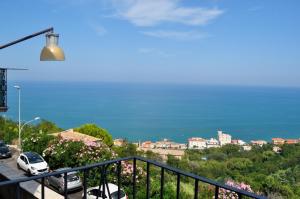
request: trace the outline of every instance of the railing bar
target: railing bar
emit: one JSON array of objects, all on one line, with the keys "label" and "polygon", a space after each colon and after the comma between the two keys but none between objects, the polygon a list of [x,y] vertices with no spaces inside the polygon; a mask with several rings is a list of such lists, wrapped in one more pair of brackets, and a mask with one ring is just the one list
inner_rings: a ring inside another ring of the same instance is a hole
[{"label": "railing bar", "polygon": [[84,170],[83,183],[83,192],[84,194],[83,199],[86,199],[87,197],[87,179],[89,170]]},{"label": "railing bar", "polygon": [[45,178],[43,177],[41,181],[41,198],[44,199],[45,197]]},{"label": "railing bar", "polygon": [[117,178],[118,184],[118,199],[120,199],[121,195],[120,189],[121,183],[121,161],[119,161],[117,167],[117,176],[118,180]]},{"label": "railing bar", "polygon": [[108,183],[106,177],[105,179],[105,184],[107,188],[108,193],[106,194],[108,194],[108,198],[111,199],[112,199],[109,188]]},{"label": "railing bar", "polygon": [[232,187],[214,181],[191,173],[186,172],[176,168],[166,165],[162,163],[151,160],[149,160],[143,157],[137,157],[139,156],[133,158],[137,158],[135,159],[145,162],[149,162],[153,165],[160,167],[164,167],[167,170],[176,173],[180,173],[180,175],[181,175],[195,179],[197,179],[202,182],[222,188],[233,191],[237,193],[240,193],[246,196],[254,198],[263,199],[267,199],[266,197],[257,195],[253,193],[252,193]]},{"label": "railing bar", "polygon": [[215,186],[215,199],[218,199],[219,193],[219,187],[217,186]]},{"label": "railing bar", "polygon": [[195,188],[194,192],[195,190],[194,195],[194,199],[198,199],[198,195],[199,187],[198,183],[199,183],[198,179],[195,179]]},{"label": "railing bar", "polygon": [[[170,171],[176,173],[180,173],[180,175],[186,176],[194,179],[198,179],[200,182],[204,182],[205,183],[232,191],[242,195],[243,196],[245,196],[258,199],[267,199],[266,197],[262,196],[232,187],[214,181],[200,176],[183,171],[180,170],[158,162],[150,160],[148,160],[142,157],[133,156],[131,157],[121,158],[113,160],[106,161],[89,165],[65,170],[63,171],[57,171],[45,174],[40,175],[38,176],[24,177],[17,179],[6,181],[4,181],[0,182],[0,187],[2,186],[11,185],[15,185],[18,183],[35,180],[52,176],[60,174],[64,174],[66,172],[68,173],[74,171],[82,171],[98,167],[103,165],[115,163],[119,161],[124,161],[133,160],[135,163],[137,159],[144,162],[148,162],[152,165],[157,166],[163,168],[168,171]],[[136,186],[134,184],[133,189],[135,190]],[[135,194],[136,191],[134,191],[134,199],[136,192]]]},{"label": "railing bar", "polygon": [[241,193],[237,193],[238,195],[238,199],[242,199],[242,194]]},{"label": "railing bar", "polygon": [[16,199],[20,199],[20,183],[17,183],[16,188]]},{"label": "railing bar", "polygon": [[146,198],[149,199],[150,195],[150,164],[151,163],[147,162],[147,170],[146,185]]},{"label": "railing bar", "polygon": [[133,161],[133,199],[135,199],[136,195],[136,159],[134,156]]},{"label": "railing bar", "polygon": [[104,176],[103,187],[107,186],[105,187],[107,187],[107,191],[108,197],[109,199],[113,199],[111,197],[110,191],[107,180],[107,168],[111,165],[109,164],[106,166],[104,166]]},{"label": "railing bar", "polygon": [[164,169],[165,168],[161,167],[161,183],[160,187],[161,185],[160,189],[161,187],[160,194],[160,199],[163,199],[164,187]]},{"label": "railing bar", "polygon": [[180,193],[180,175],[181,174],[177,173],[177,189],[175,190],[177,190],[176,194],[176,198],[179,199]]},{"label": "railing bar", "polygon": [[[102,193],[102,197],[103,199],[103,191],[101,192],[101,186],[103,181],[103,169],[101,166],[100,171],[100,180],[98,189],[99,193],[100,193]],[[96,199],[100,198],[99,197],[98,193]],[[102,188],[103,189],[103,185]]]},{"label": "railing bar", "polygon": [[67,199],[67,172],[65,172],[64,175],[64,198]]}]

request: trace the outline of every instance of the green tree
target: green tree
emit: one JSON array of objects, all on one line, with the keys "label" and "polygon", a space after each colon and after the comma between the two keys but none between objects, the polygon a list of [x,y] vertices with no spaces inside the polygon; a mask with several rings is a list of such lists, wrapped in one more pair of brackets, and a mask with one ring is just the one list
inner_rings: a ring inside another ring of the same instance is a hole
[{"label": "green tree", "polygon": [[95,137],[101,139],[101,141],[107,145],[107,146],[111,147],[113,144],[113,140],[111,134],[106,130],[100,127],[99,127],[95,124],[85,124],[81,126],[80,127],[75,129],[77,131],[81,133]]}]

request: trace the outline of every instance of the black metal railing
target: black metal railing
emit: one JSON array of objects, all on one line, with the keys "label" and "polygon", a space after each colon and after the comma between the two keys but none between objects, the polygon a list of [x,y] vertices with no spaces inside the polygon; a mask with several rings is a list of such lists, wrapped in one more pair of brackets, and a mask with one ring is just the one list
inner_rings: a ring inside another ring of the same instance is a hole
[{"label": "black metal railing", "polygon": [[[198,199],[201,192],[199,189],[199,183],[204,183],[210,185],[214,188],[214,198],[219,199],[220,189],[228,190],[235,193],[238,197],[240,199],[244,197],[259,199],[265,199],[266,197],[257,195],[253,193],[242,190],[226,185],[217,182],[191,173],[183,171],[179,169],[172,167],[162,163],[151,160],[141,157],[133,157],[129,157],[106,161],[98,163],[75,168],[68,169],[60,171],[53,172],[37,176],[25,177],[17,179],[5,181],[0,182],[0,188],[3,186],[12,185],[16,187],[15,199],[21,199],[21,190],[20,183],[34,180],[38,181],[41,185],[41,197],[39,198],[45,199],[45,180],[47,177],[64,174],[64,192],[63,194],[65,199],[69,198],[68,197],[67,178],[67,173],[76,171],[83,173],[82,183],[83,181],[83,198],[86,199],[87,197],[87,184],[89,172],[92,169],[99,169],[100,173],[99,190],[105,197],[105,190],[107,190],[108,198],[111,199],[111,197],[107,179],[107,170],[108,166],[115,165],[115,173],[117,181],[118,189],[118,199],[121,195],[121,189],[120,191],[121,184],[122,166],[122,162],[132,161],[133,168],[132,177],[132,184],[128,186],[132,186],[132,191],[131,198],[136,199],[136,186],[137,182],[136,178],[137,172],[137,161],[141,162],[146,163],[146,194],[143,198],[150,198],[151,172],[150,167],[155,167],[161,169],[160,174],[160,198],[163,199],[164,195],[165,173],[169,172],[173,173],[176,177],[176,199],[180,198],[180,183],[183,178],[188,178],[194,180],[194,199]],[[100,190],[101,186],[102,190]]]}]

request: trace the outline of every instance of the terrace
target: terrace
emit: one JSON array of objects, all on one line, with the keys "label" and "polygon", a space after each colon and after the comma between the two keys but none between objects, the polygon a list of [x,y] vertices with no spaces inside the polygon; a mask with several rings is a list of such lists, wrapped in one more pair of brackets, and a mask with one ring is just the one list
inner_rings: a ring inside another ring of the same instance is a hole
[{"label": "terrace", "polygon": [[[99,175],[99,179],[97,179],[99,190],[101,187],[102,198],[111,198],[108,184],[112,177],[115,179],[118,186],[118,198],[120,198],[120,188],[124,189],[125,187],[121,185],[123,172],[122,171],[122,163],[129,162],[132,164],[131,182],[127,184],[127,190],[131,190],[130,193],[127,193],[128,197],[133,199],[138,198],[136,195],[138,179],[137,180],[138,170],[138,165],[144,165],[146,173],[142,176],[146,179],[145,190],[145,194],[142,198],[151,198],[150,193],[152,188],[150,179],[154,174],[153,169],[159,173],[160,182],[159,195],[161,199],[165,198],[164,186],[166,182],[166,173],[174,176],[176,180],[176,199],[185,198],[181,196],[181,182],[189,182],[194,184],[193,189],[194,199],[202,198],[201,194],[204,190],[199,189],[200,183],[210,186],[211,196],[208,198],[214,198],[216,199],[221,197],[220,193],[223,191],[232,192],[239,198],[248,198],[263,199],[264,197],[249,192],[234,188],[200,176],[177,169],[161,163],[140,157],[128,157],[124,158],[121,158],[84,166],[45,174],[38,176],[27,177],[0,182],[1,191],[7,187],[14,190],[10,192],[9,198],[14,198],[18,199],[25,198],[21,186],[22,183],[30,181],[35,181],[41,183],[40,197],[37,198],[49,198],[45,191],[45,179],[50,176],[54,176],[60,174],[64,174],[64,189],[63,198],[68,199],[67,184],[67,173],[74,171],[80,172],[82,174],[83,188],[83,198],[87,199],[87,191],[88,185],[91,175],[89,175],[90,171],[95,170]],[[105,197],[105,190],[108,190],[108,197]]]}]

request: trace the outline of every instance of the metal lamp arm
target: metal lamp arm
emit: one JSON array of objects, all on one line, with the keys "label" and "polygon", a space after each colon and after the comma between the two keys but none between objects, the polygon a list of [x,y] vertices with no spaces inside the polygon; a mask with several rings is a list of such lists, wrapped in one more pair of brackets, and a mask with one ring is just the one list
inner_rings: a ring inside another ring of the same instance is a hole
[{"label": "metal lamp arm", "polygon": [[24,126],[25,126],[30,123],[36,120],[34,119],[31,120],[25,123],[21,126],[21,132],[23,130]]},{"label": "metal lamp arm", "polygon": [[22,38],[0,46],[0,49],[4,49],[5,48],[13,45],[24,41],[40,35],[43,34],[50,32],[52,33],[54,30],[53,26],[52,28],[51,26],[50,28],[40,31],[24,37]]}]

